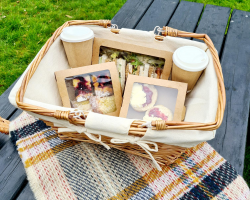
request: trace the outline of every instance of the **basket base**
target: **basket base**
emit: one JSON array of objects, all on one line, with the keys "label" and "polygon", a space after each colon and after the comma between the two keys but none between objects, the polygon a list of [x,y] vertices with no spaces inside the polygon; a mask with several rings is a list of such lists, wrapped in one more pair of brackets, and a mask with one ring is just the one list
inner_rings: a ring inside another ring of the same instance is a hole
[{"label": "basket base", "polygon": [[[159,151],[157,152],[151,152],[151,153],[157,162],[162,165],[168,165],[172,164],[176,160],[185,152],[186,148],[177,146],[159,143],[157,143]],[[106,136],[102,136],[102,142],[113,148],[135,155],[146,158],[151,159],[149,155],[139,146],[135,144],[128,143],[118,144],[114,144],[109,141],[113,138],[111,138]],[[76,132],[70,132],[58,133],[58,127],[54,127],[52,122],[47,121],[40,119],[54,130],[56,131],[60,139],[65,140],[72,140],[90,143],[97,144],[101,144],[88,138],[88,136],[84,134],[80,134]]]}]

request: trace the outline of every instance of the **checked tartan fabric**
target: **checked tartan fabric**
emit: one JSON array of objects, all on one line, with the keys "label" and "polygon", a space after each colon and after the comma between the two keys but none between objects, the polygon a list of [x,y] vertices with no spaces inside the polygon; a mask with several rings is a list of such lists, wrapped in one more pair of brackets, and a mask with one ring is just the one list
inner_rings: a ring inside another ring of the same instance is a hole
[{"label": "checked tartan fabric", "polygon": [[10,133],[13,141],[16,145],[26,171],[28,180],[36,199],[45,199],[49,200],[58,199],[112,199],[110,200],[125,199],[137,200],[144,199],[219,199],[250,199],[250,192],[247,185],[241,176],[239,176],[232,166],[213,149],[209,144],[205,142],[187,150],[175,163],[168,166],[163,166],[161,171],[157,171],[151,161],[137,156],[125,153],[116,149],[106,150],[103,146],[80,142],[60,140],[55,132],[41,121],[36,119],[24,112],[15,120],[10,125]]}]

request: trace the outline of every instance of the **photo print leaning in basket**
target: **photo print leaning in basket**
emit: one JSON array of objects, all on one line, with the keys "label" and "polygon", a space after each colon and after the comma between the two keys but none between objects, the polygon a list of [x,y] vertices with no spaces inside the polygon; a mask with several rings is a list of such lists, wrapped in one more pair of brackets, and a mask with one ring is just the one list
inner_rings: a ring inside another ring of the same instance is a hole
[{"label": "photo print leaning in basket", "polygon": [[119,83],[118,74],[114,62],[110,63],[106,63],[98,65],[86,66],[78,68],[64,70],[55,72],[59,90],[62,100],[64,107],[70,107],[85,111],[90,111],[102,114],[106,114],[116,116],[118,116],[120,110],[122,97],[121,96],[121,88]]},{"label": "photo print leaning in basket", "polygon": [[187,88],[187,84],[178,82],[165,80],[161,80],[157,79],[153,81],[147,77],[138,77],[133,75],[129,75],[128,78],[125,90],[124,99],[121,111],[120,116],[121,117],[132,119],[140,119],[146,121],[162,120],[169,121],[180,121],[184,120],[185,114],[185,109],[184,105],[186,94]]}]

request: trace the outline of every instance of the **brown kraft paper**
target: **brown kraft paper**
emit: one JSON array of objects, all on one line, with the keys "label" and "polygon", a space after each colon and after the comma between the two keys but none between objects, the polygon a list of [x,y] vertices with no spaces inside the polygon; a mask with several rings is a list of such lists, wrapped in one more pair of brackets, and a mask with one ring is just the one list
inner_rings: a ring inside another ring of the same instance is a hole
[{"label": "brown kraft paper", "polygon": [[[178,82],[165,80],[159,79],[154,79],[147,77],[137,76],[133,75],[129,75],[127,81],[124,95],[123,100],[121,111],[119,116],[125,118],[127,117],[128,110],[130,102],[131,95],[134,82],[135,83],[140,83],[152,85],[156,86],[160,86],[170,88],[177,89],[178,91],[175,108],[174,111],[173,121],[183,121],[185,117],[186,109],[184,105],[185,101],[187,88],[187,84],[185,83]],[[157,94],[159,95],[163,95],[164,97],[164,94]]]},{"label": "brown kraft paper", "polygon": [[91,39],[86,41],[73,43],[63,41],[64,48],[67,56],[68,62],[71,68],[81,67],[84,66],[91,65],[92,53],[93,39]]},{"label": "brown kraft paper", "polygon": [[69,97],[74,96],[73,90],[71,93],[68,93],[67,86],[65,82],[65,78],[68,77],[84,74],[86,74],[99,71],[108,70],[109,70],[111,77],[114,94],[115,97],[116,111],[109,113],[106,114],[108,115],[115,116],[119,116],[121,106],[122,102],[121,88],[118,76],[118,73],[114,62],[108,62],[110,63],[105,63],[76,68],[72,69],[68,69],[55,72],[55,75],[58,87],[59,92],[61,97],[62,103],[64,107],[71,107],[70,99],[71,98]]},{"label": "brown kraft paper", "polygon": [[160,50],[156,48],[150,48],[133,44],[120,42],[108,39],[98,38],[96,37],[94,38],[93,49],[92,64],[97,64],[99,63],[99,59],[100,47],[102,46],[117,49],[145,55],[152,56],[165,59],[165,63],[163,69],[162,75],[162,79],[168,80],[170,75],[172,64],[172,59],[173,53],[168,51]]},{"label": "brown kraft paper", "polygon": [[172,76],[172,81],[174,81],[183,82],[188,84],[188,88],[187,90],[188,92],[193,89],[198,80],[200,76],[203,71],[204,70],[196,72],[191,72],[183,70],[175,65],[174,61],[173,63]]}]

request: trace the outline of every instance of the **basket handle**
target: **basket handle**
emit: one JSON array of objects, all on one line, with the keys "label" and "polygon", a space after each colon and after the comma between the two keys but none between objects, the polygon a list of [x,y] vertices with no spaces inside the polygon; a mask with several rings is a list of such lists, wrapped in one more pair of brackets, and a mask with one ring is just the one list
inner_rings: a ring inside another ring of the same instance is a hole
[{"label": "basket handle", "polygon": [[[226,96],[224,83],[222,71],[218,54],[211,40],[208,35],[204,34],[200,34],[192,33],[181,31],[167,27],[162,27],[162,36],[158,35],[154,37],[157,39],[163,40],[165,36],[180,37],[191,37],[202,40],[206,43],[213,57],[213,61],[218,81],[218,107],[215,121],[208,123],[183,122],[163,121],[165,124],[167,129],[197,130],[202,130],[206,131],[218,129],[222,122],[225,108],[226,100]],[[17,93],[16,98],[16,102],[18,107],[24,110],[30,111],[42,115],[52,117],[57,117],[57,110],[50,110],[40,107],[31,105],[23,102],[23,98],[29,81],[35,72],[39,64],[49,49],[52,44],[55,40],[60,34],[65,27],[72,25],[97,25],[106,27],[111,27],[111,31],[115,33],[119,33],[120,29],[112,29],[111,21],[107,20],[90,20],[86,21],[82,20],[75,20],[67,22],[57,29],[52,36],[46,43],[43,48],[39,53],[36,58],[31,64],[29,71],[25,75],[20,88]],[[58,115],[64,119],[72,123],[80,125],[85,125],[85,119],[73,119],[71,114],[68,113],[64,115]],[[144,123],[141,121],[135,121],[135,127]],[[141,134],[142,132],[137,131],[133,132],[131,127],[131,133],[137,133]],[[152,124],[153,126],[160,123],[153,121]],[[157,129],[160,129],[164,126],[160,125]]]}]

